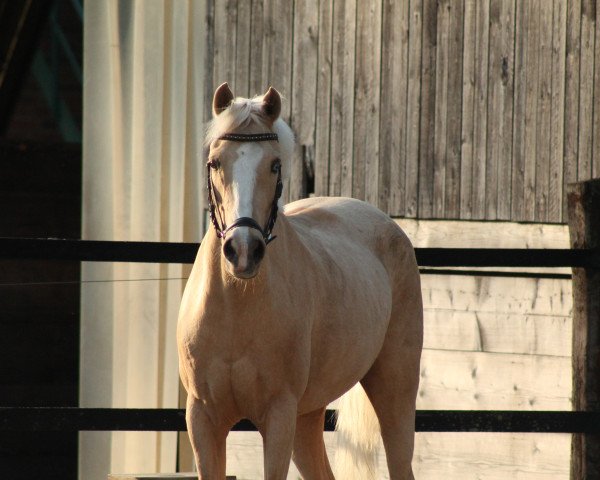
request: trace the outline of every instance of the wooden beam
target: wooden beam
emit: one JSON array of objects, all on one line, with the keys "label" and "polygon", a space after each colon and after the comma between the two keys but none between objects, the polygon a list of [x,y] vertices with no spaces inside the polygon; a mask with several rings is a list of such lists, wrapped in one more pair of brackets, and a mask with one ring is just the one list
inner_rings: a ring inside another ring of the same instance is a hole
[{"label": "wooden beam", "polygon": [[[573,380],[573,409],[579,411],[600,412],[600,268],[573,268],[573,346],[572,350]],[[568,184],[568,211],[571,245],[573,249],[600,249],[600,179]],[[573,436],[571,474],[571,479],[590,478],[600,478],[600,464],[597,460],[600,456],[600,434],[586,435],[579,434]]]}]

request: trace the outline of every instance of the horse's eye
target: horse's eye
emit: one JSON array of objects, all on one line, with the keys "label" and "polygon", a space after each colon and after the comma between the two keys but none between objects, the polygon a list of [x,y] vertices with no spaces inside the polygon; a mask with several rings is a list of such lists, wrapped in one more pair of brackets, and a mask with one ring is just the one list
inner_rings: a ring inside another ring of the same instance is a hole
[{"label": "horse's eye", "polygon": [[275,159],[272,163],[271,169],[272,173],[280,173],[281,169],[281,160],[279,159]]},{"label": "horse's eye", "polygon": [[209,160],[208,165],[214,170],[218,170],[220,167],[220,162],[218,158],[214,158]]}]

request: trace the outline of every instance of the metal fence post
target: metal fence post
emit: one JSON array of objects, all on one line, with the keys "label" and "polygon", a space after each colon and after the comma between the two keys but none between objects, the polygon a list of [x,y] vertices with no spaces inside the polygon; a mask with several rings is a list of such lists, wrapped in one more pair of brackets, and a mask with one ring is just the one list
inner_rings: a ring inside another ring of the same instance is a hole
[{"label": "metal fence post", "polygon": [[[573,409],[577,411],[600,411],[600,268],[573,268],[573,338],[572,342],[573,388]],[[571,248],[575,249],[588,248],[600,248],[600,179],[596,179],[567,185],[569,225]],[[600,478],[600,434],[574,434],[572,442],[571,479]]]}]

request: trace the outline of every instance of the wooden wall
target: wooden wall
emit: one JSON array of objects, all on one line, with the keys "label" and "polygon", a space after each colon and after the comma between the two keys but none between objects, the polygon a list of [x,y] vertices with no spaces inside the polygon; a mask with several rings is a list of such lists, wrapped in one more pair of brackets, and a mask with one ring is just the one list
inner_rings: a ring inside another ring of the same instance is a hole
[{"label": "wooden wall", "polygon": [[286,0],[207,0],[207,69],[206,96],[209,101],[216,85],[227,80],[239,96],[262,94],[271,83],[287,97],[283,114],[297,133],[298,143],[289,192],[291,200],[310,194],[352,196],[368,200],[394,216],[416,218],[504,220],[565,223],[565,183],[600,176],[600,24],[595,0],[305,0],[297,3]]},{"label": "wooden wall", "polygon": [[[572,410],[572,373],[571,369],[572,305],[571,280],[556,278],[531,278],[421,274],[424,309],[424,347],[421,363],[421,374],[417,405],[418,409],[499,410]],[[413,466],[416,478],[456,480],[470,478],[568,479],[570,462],[570,434],[478,433],[419,433],[417,437]],[[402,218],[399,222],[415,245],[422,247],[545,248],[568,248],[567,226],[496,223],[492,233],[487,222],[419,221]],[[568,273],[570,269],[559,269],[551,273]]]}]

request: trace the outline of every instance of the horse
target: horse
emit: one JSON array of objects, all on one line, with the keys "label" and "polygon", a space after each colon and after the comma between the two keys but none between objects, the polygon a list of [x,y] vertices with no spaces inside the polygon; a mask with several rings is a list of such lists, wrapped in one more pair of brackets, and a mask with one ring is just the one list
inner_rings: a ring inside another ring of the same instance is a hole
[{"label": "horse", "polygon": [[243,417],[253,422],[263,438],[264,479],[285,480],[292,459],[305,480],[335,479],[325,448],[323,430],[327,405],[350,390],[340,402],[338,425],[342,455],[335,475],[342,480],[375,478],[373,447],[382,439],[391,480],[414,478],[411,465],[414,446],[415,410],[423,332],[420,278],[412,244],[397,224],[386,214],[364,202],[347,198],[324,197],[303,199],[283,206],[281,196],[295,142],[291,128],[280,118],[282,97],[272,86],[264,95],[252,98],[235,98],[226,82],[216,89],[212,103],[213,117],[206,131],[208,208],[212,224],[203,239],[182,297],[177,330],[180,377],[187,392],[186,421],[200,480],[225,479],[226,469],[225,446],[229,430]]}]

